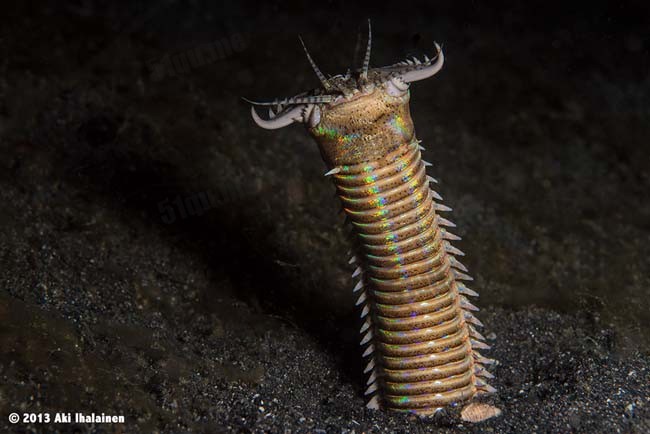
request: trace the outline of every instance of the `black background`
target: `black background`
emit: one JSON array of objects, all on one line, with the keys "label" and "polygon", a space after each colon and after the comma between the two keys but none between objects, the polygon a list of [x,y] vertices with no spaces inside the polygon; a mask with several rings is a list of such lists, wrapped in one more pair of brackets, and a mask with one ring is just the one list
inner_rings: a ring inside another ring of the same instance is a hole
[{"label": "black background", "polygon": [[[44,2],[3,3],[0,21],[0,332],[0,417],[7,430],[42,430],[43,426],[7,425],[9,412],[102,412],[127,416],[126,432],[231,431],[424,432],[441,427],[449,431],[544,432],[648,431],[650,427],[648,336],[650,300],[649,219],[650,16],[645,2],[444,2],[352,4],[347,2],[216,3],[211,1],[111,2],[88,1]],[[301,34],[323,72],[334,75],[352,66],[358,33],[364,42],[368,17],[373,23],[372,66],[390,64],[409,56],[433,55],[433,40],[443,43],[447,62],[436,78],[413,84],[411,109],[416,129],[454,222],[472,275],[493,356],[498,359],[495,402],[505,414],[478,427],[459,426],[452,414],[437,421],[422,421],[363,410],[361,363],[342,219],[315,145],[299,125],[272,132],[257,129],[241,96],[261,100],[293,95],[318,85],[297,39]],[[189,55],[214,44],[230,44],[233,51],[192,65]],[[116,429],[109,425],[80,425],[81,432]]]}]

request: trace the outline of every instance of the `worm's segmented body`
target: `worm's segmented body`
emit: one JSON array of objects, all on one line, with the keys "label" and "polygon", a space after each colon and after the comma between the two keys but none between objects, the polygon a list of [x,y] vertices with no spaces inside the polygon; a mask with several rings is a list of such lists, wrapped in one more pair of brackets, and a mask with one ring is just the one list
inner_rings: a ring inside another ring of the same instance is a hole
[{"label": "worm's segmented body", "polygon": [[436,213],[450,209],[434,201],[441,197],[429,187],[435,180],[426,174],[418,143],[404,143],[384,158],[370,163],[343,167],[333,179],[356,238],[356,253],[350,262],[359,264],[354,276],[360,279],[354,289],[359,295],[358,302],[363,320],[361,344],[365,347],[364,356],[369,359],[365,370],[369,375],[366,394],[372,396],[369,406],[429,415],[450,404],[466,401],[478,393],[492,390],[480,377],[493,377],[481,364],[492,361],[481,356],[475,349],[487,347],[481,341],[484,337],[471,325],[482,325],[470,311],[477,310],[464,296],[477,294],[463,284],[462,280],[470,280],[466,268],[454,257],[463,253],[451,245],[449,241],[460,239],[442,227],[454,225]]},{"label": "worm's segmented body", "polygon": [[[363,355],[366,360],[368,407],[430,415],[445,407],[469,401],[477,395],[496,391],[483,380],[493,376],[483,366],[494,362],[482,356],[477,350],[489,348],[475,326],[483,326],[471,311],[479,310],[465,298],[479,295],[462,283],[471,279],[455,256],[464,254],[449,242],[460,239],[445,229],[455,225],[438,214],[451,209],[439,203],[441,196],[429,187],[435,180],[426,174],[427,163],[421,159],[421,147],[416,137],[409,109],[410,83],[433,76],[441,69],[444,59],[440,46],[434,59],[410,60],[385,67],[369,69],[370,35],[363,67],[356,73],[325,78],[307,52],[308,58],[322,84],[322,89],[271,103],[253,103],[257,105],[276,105],[276,111],[269,110],[269,120],[263,120],[252,107],[252,117],[258,125],[267,129],[281,128],[295,122],[303,122],[318,144],[323,158],[330,170],[326,174],[332,178],[353,232],[355,254],[350,261],[358,266],[352,276],[359,279],[354,288],[363,323],[361,327]],[[500,414],[496,408],[481,404],[466,407],[465,420],[477,421]]]}]

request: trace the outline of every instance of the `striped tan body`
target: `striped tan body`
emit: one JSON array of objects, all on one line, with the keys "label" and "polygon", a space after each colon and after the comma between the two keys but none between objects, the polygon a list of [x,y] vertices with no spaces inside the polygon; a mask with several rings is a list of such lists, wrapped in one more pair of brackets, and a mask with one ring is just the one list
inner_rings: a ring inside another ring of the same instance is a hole
[{"label": "striped tan body", "polygon": [[[384,67],[369,68],[371,34],[369,26],[368,43],[362,69],[326,78],[307,52],[307,57],[322,85],[319,89],[273,102],[252,104],[259,106],[277,106],[269,111],[269,119],[262,119],[253,106],[250,112],[256,124],[265,129],[282,128],[295,122],[303,123],[318,145],[343,206],[355,240],[355,254],[350,261],[358,265],[352,277],[360,278],[353,290],[360,295],[356,304],[361,307],[363,357],[368,359],[365,371],[369,376],[367,383],[368,407],[431,415],[443,408],[472,400],[478,394],[496,392],[480,377],[493,378],[483,365],[495,362],[480,355],[476,349],[489,349],[473,326],[483,326],[471,313],[477,309],[464,296],[478,296],[461,281],[473,279],[464,273],[467,269],[454,257],[463,253],[449,243],[459,238],[442,227],[455,226],[438,214],[451,209],[435,201],[442,198],[428,186],[435,180],[426,174],[427,163],[422,160],[409,108],[411,83],[433,77],[443,66],[444,56],[438,43],[435,57],[421,61],[415,58]],[[500,410],[485,404],[471,403],[461,415],[464,420],[476,422],[499,415]]]},{"label": "striped tan body", "polygon": [[400,146],[384,158],[368,163],[344,167],[333,179],[356,238],[356,253],[354,260],[359,266],[357,274],[361,280],[356,287],[363,316],[362,341],[368,361],[368,395],[374,395],[369,406],[428,415],[447,405],[467,401],[487,387],[479,376],[492,376],[480,366],[483,358],[475,351],[476,347],[485,347],[481,336],[470,323],[481,324],[469,311],[477,309],[462,295],[474,293],[460,281],[471,279],[453,255],[461,252],[450,245],[450,240],[459,239],[441,226],[452,224],[440,217],[436,211],[449,209],[436,203],[433,196],[440,197],[428,187],[432,179],[427,176],[417,142]]}]

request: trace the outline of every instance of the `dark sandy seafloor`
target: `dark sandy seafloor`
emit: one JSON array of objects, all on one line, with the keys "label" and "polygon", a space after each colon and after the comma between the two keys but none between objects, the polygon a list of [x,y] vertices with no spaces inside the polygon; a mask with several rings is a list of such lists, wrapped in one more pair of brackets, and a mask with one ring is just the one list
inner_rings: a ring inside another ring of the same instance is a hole
[{"label": "dark sandy seafloor", "polygon": [[[406,432],[587,433],[650,433],[650,134],[649,17],[643,2],[557,6],[533,2],[520,7],[491,1],[489,7],[472,2],[401,5],[407,13],[335,2],[306,6],[291,2],[243,5],[171,1],[120,6],[90,1],[47,3],[27,2],[4,7],[0,29],[0,423],[0,432],[312,432],[317,433]],[[296,39],[300,33],[325,72],[344,72],[353,57],[355,36],[369,16],[373,21],[373,65],[390,64],[408,55],[432,54],[431,40],[443,41],[448,61],[438,77],[412,86],[412,112],[416,129],[453,220],[480,298],[476,302],[493,358],[497,394],[487,400],[502,409],[503,415],[477,425],[461,424],[452,410],[434,421],[364,410],[358,327],[341,217],[316,146],[299,125],[271,132],[255,128],[241,96],[261,99],[294,94],[317,85]],[[9,413],[92,412],[126,416],[125,425],[9,424]],[[158,66],[199,46],[221,40],[240,41],[234,52],[200,66],[157,70]]]}]

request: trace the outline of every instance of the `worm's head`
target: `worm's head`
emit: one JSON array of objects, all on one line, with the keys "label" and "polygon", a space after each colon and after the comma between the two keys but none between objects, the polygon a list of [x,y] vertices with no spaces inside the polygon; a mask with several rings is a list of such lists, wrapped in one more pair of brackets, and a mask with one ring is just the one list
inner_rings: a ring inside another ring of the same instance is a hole
[{"label": "worm's head", "polygon": [[431,59],[427,57],[422,61],[414,58],[389,66],[369,69],[371,35],[369,30],[368,45],[363,67],[357,71],[326,78],[320,71],[305,48],[308,59],[322,84],[320,88],[294,97],[267,103],[252,103],[256,105],[275,106],[275,111],[269,107],[269,120],[261,119],[255,108],[251,108],[254,121],[262,128],[271,129],[281,128],[295,122],[304,123],[319,145],[322,155],[329,167],[367,162],[381,157],[403,143],[409,143],[415,136],[409,109],[409,83],[434,76],[442,67],[445,58],[439,45],[435,44],[438,53]]}]

